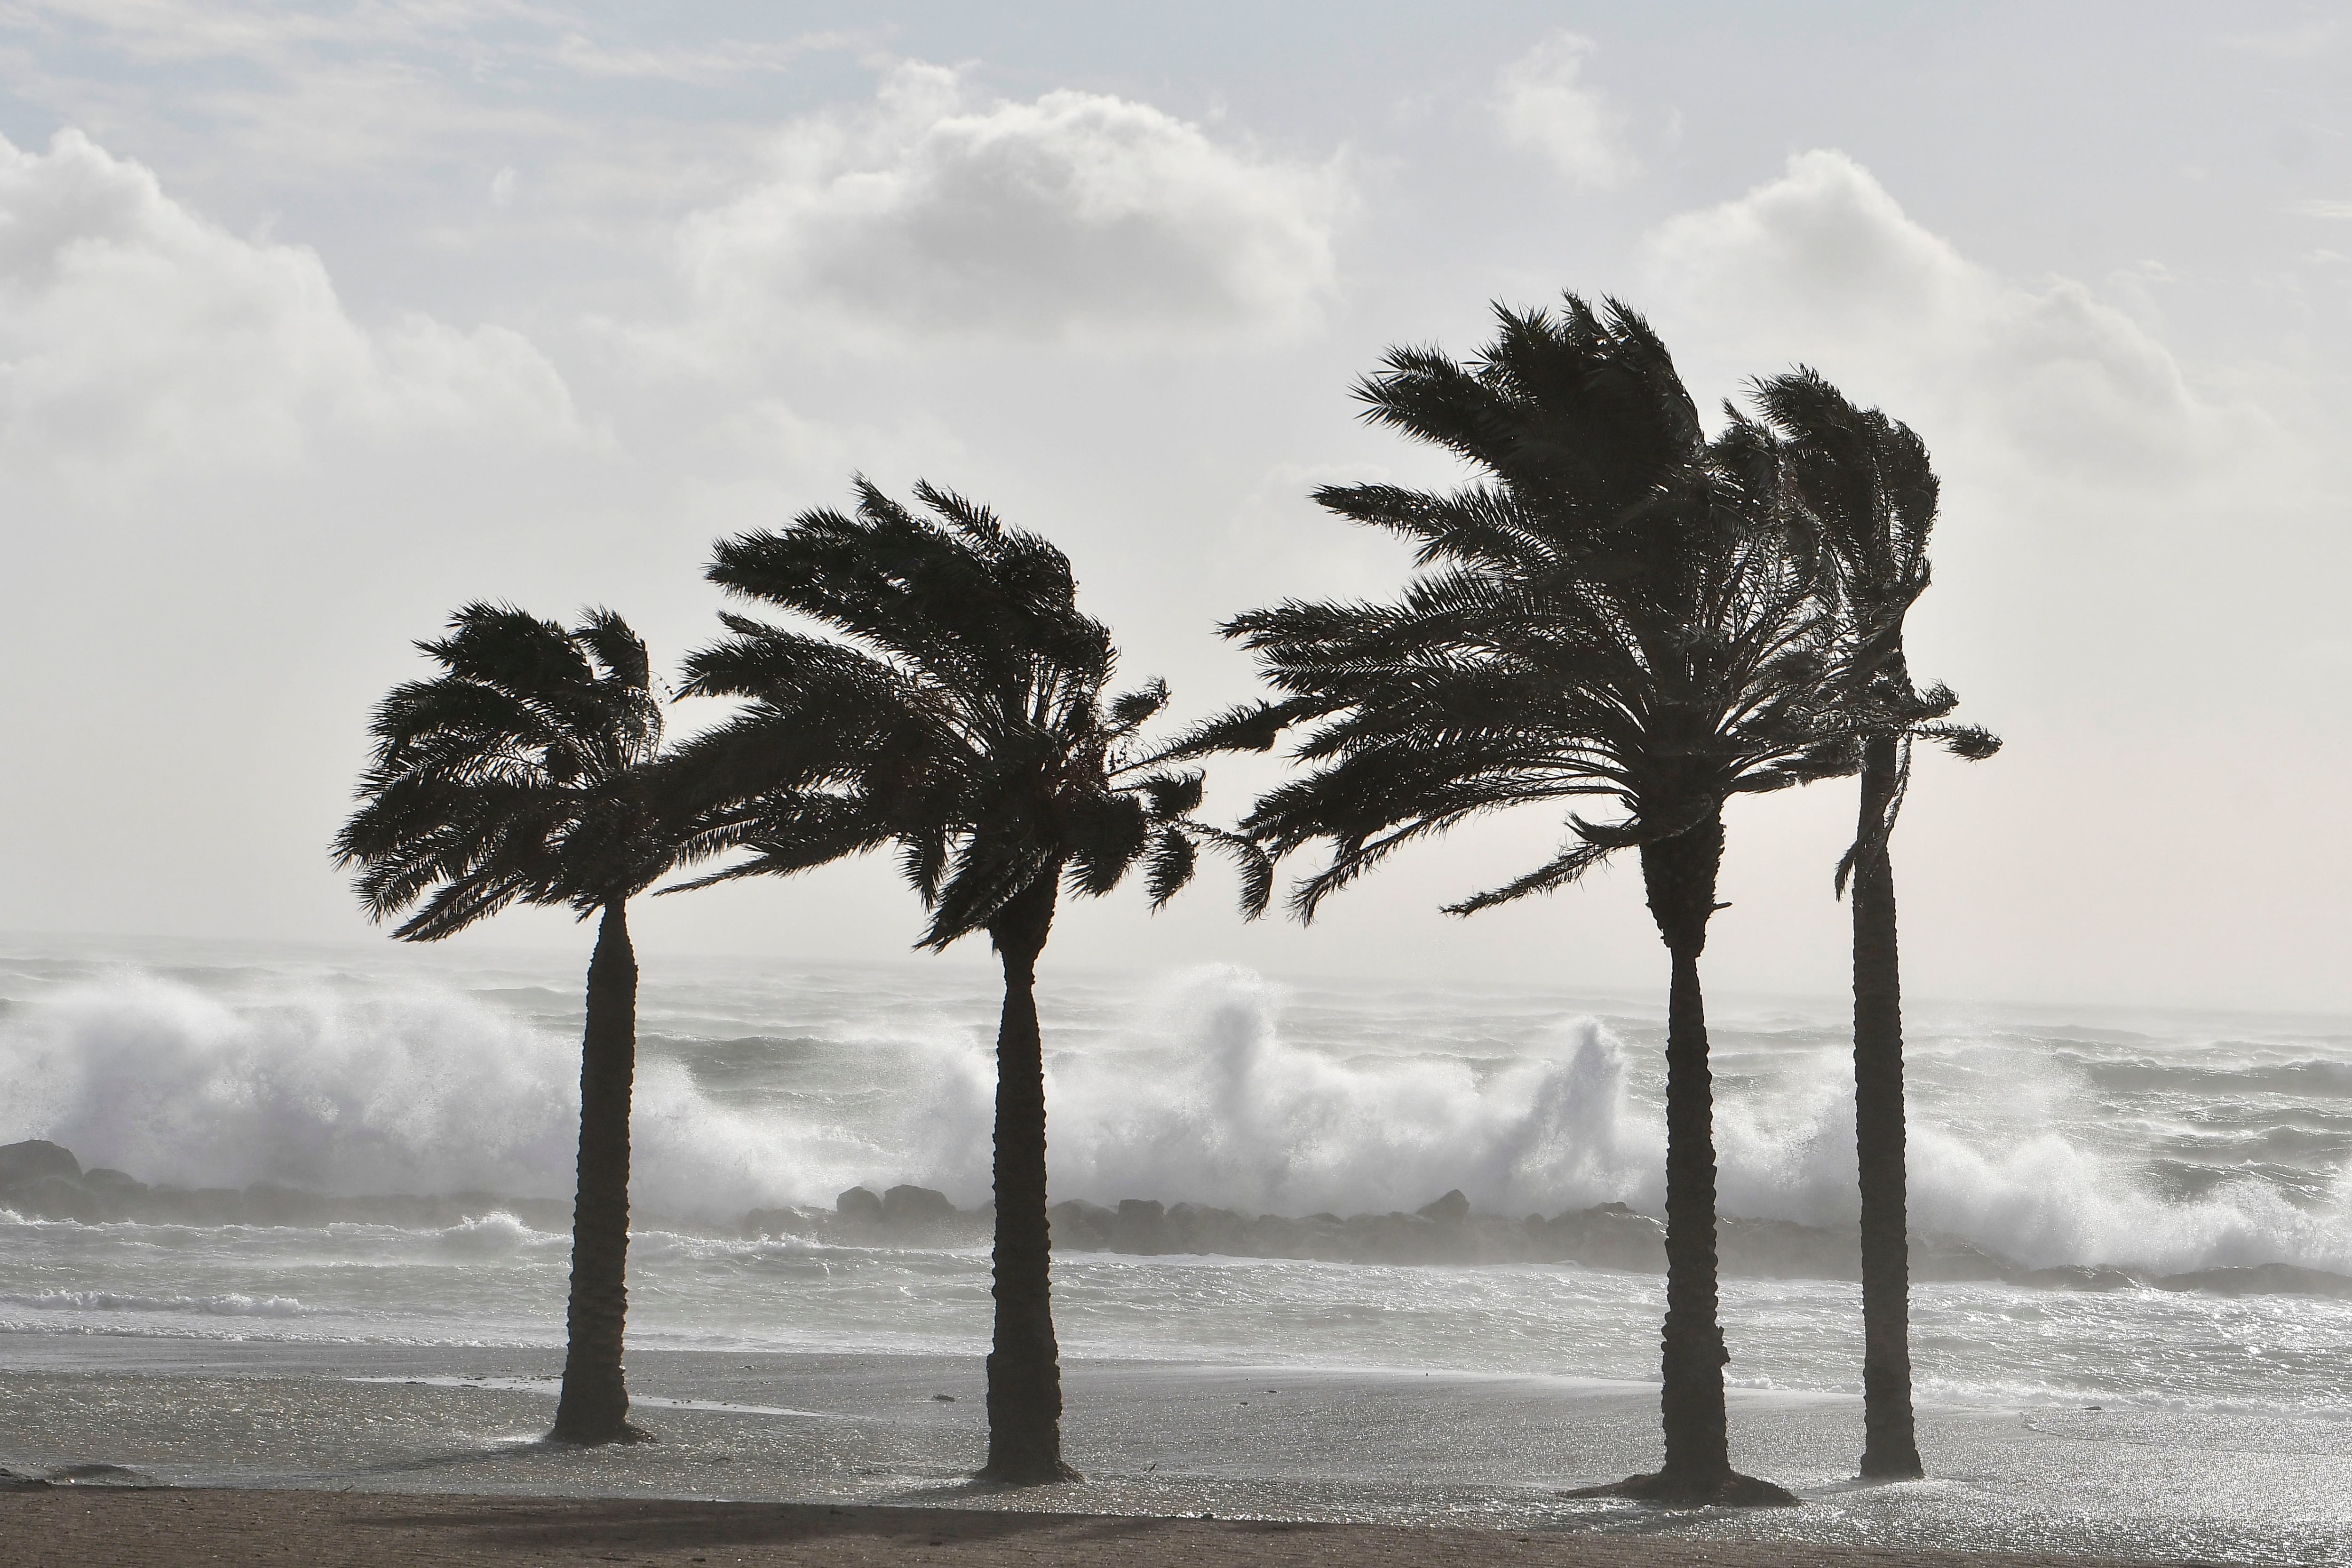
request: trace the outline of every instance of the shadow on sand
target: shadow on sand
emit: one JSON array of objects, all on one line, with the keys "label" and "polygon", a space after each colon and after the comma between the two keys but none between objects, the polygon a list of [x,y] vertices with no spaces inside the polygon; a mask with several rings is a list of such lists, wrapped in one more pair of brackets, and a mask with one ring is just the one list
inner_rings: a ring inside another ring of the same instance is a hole
[{"label": "shadow on sand", "polygon": [[[457,1538],[483,1550],[646,1550],[762,1545],[856,1536],[892,1545],[939,1546],[959,1542],[1013,1542],[1047,1536],[1065,1543],[1129,1539],[1163,1528],[1167,1521],[1120,1516],[878,1506],[603,1500],[569,1500],[557,1503],[483,1499],[475,1506],[442,1506],[427,1513],[387,1512],[352,1521],[352,1528],[425,1531]],[[1246,1533],[1312,1532],[1334,1527],[1278,1521],[1232,1521],[1223,1528]],[[978,1496],[999,1489],[977,1483],[960,1489],[937,1489],[940,1496]]]}]

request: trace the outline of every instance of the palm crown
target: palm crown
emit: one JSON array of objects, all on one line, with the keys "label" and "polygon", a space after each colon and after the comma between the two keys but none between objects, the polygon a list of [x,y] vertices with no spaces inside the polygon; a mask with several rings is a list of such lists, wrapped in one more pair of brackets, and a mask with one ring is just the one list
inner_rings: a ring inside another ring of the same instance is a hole
[{"label": "palm crown", "polygon": [[425,900],[394,933],[416,942],[443,938],[514,902],[570,906],[583,916],[642,889],[673,863],[673,849],[646,796],[643,771],[659,751],[662,723],[645,646],[619,616],[599,608],[570,629],[511,607],[476,602],[457,613],[443,638],[416,645],[442,665],[442,675],[397,686],[378,707],[371,726],[375,752],[358,788],[362,802],[333,844],[338,865],[360,867],[356,888],[373,919],[388,919]]},{"label": "palm crown", "polygon": [[732,637],[689,658],[687,692],[746,699],[742,711],[682,749],[677,772],[708,822],[749,858],[690,886],[749,875],[787,873],[892,843],[931,917],[919,944],[937,949],[987,925],[1016,895],[1059,879],[1087,895],[1108,893],[1141,862],[1155,908],[1189,882],[1203,843],[1231,851],[1264,877],[1254,848],[1192,817],[1202,798],[1202,773],[1167,768],[1140,748],[1139,732],[1169,700],[1164,682],[1107,698],[1118,658],[1107,626],[1077,610],[1070,563],[1054,545],[955,494],[919,484],[919,514],[859,478],[856,511],[809,510],[788,530],[723,540],[708,575],[730,590],[816,621],[824,634],[722,616]]},{"label": "palm crown", "polygon": [[1315,721],[1298,753],[1313,769],[1265,795],[1244,826],[1279,855],[1318,837],[1334,844],[1329,866],[1298,884],[1293,901],[1300,915],[1398,847],[1491,809],[1581,795],[1614,796],[1624,815],[1605,826],[1571,816],[1570,840],[1544,866],[1453,907],[1463,913],[1568,884],[1614,850],[1666,841],[1710,819],[1725,797],[1843,768],[1822,689],[1831,621],[1813,591],[1817,563],[1775,525],[1779,464],[1764,432],[1743,422],[1710,443],[1663,346],[1639,317],[1613,301],[1600,314],[1571,295],[1559,312],[1497,310],[1498,338],[1469,366],[1430,349],[1401,350],[1357,390],[1373,421],[1449,449],[1483,473],[1445,494],[1374,484],[1324,488],[1315,499],[1338,514],[1413,540],[1423,571],[1395,604],[1290,603],[1235,617],[1225,631],[1254,649],[1286,700],[1211,722],[1192,746],[1269,745],[1279,726]]},{"label": "palm crown", "polygon": [[[1905,617],[1931,581],[1927,548],[1938,505],[1939,487],[1926,444],[1911,428],[1875,409],[1859,409],[1815,371],[1803,368],[1755,384],[1754,401],[1780,457],[1783,500],[1794,530],[1819,542],[1826,569],[1816,578],[1819,593],[1836,611],[1842,629],[1826,689],[1843,711],[1849,733],[1841,743],[1857,757],[1861,742],[1877,735],[1899,742],[1896,774],[1873,836],[1883,840],[1901,808],[1913,738],[1927,739],[1968,760],[1985,760],[1999,752],[2000,740],[1980,726],[1943,722],[1958,700],[1941,682],[1922,690],[1914,684],[1904,649]],[[1860,845],[1841,861],[1836,880],[1842,890]]]}]

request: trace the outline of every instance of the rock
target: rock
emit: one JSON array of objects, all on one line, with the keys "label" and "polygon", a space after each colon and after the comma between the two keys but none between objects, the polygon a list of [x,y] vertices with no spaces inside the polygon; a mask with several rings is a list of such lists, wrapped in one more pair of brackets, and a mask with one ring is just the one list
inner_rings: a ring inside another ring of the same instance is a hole
[{"label": "rock", "polygon": [[1166,1236],[1166,1208],[1157,1200],[1122,1199],[1119,1204],[1110,1231],[1109,1248],[1118,1252],[1140,1255],[1155,1255],[1171,1251]]},{"label": "rock", "polygon": [[1107,1248],[1116,1215],[1111,1210],[1080,1200],[1070,1200],[1052,1205],[1048,1212],[1053,1248],[1072,1251],[1099,1251]]},{"label": "rock", "polygon": [[1911,1280],[1981,1281],[2003,1279],[2016,1267],[1965,1241],[1947,1237],[1915,1234],[1908,1238],[1908,1270]]},{"label": "rock", "polygon": [[2222,1267],[2158,1277],[2150,1281],[2156,1288],[2174,1291],[2190,1290],[2229,1296],[2258,1294],[2305,1295],[2342,1299],[2352,1298],[2352,1279],[2328,1271],[2280,1263],[2252,1266]]},{"label": "rock", "polygon": [[1166,1211],[1164,1234],[1167,1251],[1206,1256],[1261,1257],[1253,1223],[1234,1210],[1180,1203]]},{"label": "rock", "polygon": [[50,1178],[78,1181],[82,1174],[79,1160],[65,1147],[45,1140],[29,1140],[0,1146],[0,1187],[28,1184]]},{"label": "rock", "polygon": [[51,1176],[14,1188],[9,1201],[22,1211],[42,1219],[72,1221],[83,1224],[100,1224],[110,1217],[101,1198],[82,1187],[79,1182],[58,1176]]},{"label": "rock", "polygon": [[953,1217],[957,1210],[942,1193],[908,1184],[900,1184],[888,1189],[881,1197],[881,1216],[884,1223],[894,1226],[931,1223]]},{"label": "rock", "polygon": [[1743,1277],[1773,1279],[1789,1278],[1860,1280],[1860,1247],[1858,1231],[1823,1229],[1786,1221],[1718,1216],[1717,1228],[1718,1260],[1723,1273]]},{"label": "rock", "polygon": [[1469,1217],[1471,1210],[1469,1201],[1459,1189],[1454,1189],[1416,1211],[1420,1217],[1443,1223],[1459,1222]]},{"label": "rock", "polygon": [[1664,1226],[1652,1217],[1636,1213],[1624,1204],[1612,1202],[1580,1211],[1567,1211],[1528,1230],[1543,1261],[1575,1261],[1587,1267],[1650,1273],[1664,1271]]},{"label": "rock", "polygon": [[81,1174],[81,1184],[89,1191],[109,1199],[130,1200],[143,1196],[151,1190],[147,1184],[119,1170],[101,1167],[88,1170]]},{"label": "rock", "polygon": [[1357,1215],[1344,1222],[1343,1230],[1352,1260],[1386,1264],[1408,1264],[1468,1261],[1474,1251],[1458,1231],[1420,1215],[1395,1212],[1384,1215]]},{"label": "rock", "polygon": [[883,1222],[885,1215],[884,1201],[879,1195],[861,1184],[836,1194],[835,1212],[842,1220],[860,1224],[878,1224]]}]

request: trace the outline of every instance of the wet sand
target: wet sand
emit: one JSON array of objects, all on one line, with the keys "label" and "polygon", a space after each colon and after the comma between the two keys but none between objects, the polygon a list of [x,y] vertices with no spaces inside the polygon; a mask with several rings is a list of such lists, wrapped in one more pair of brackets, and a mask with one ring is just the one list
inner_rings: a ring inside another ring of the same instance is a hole
[{"label": "wet sand", "polygon": [[[11,1518],[88,1509],[94,1529],[144,1530],[246,1508],[256,1545],[213,1533],[203,1551],[155,1555],[26,1557],[53,1533],[36,1521],[0,1540],[0,1561],[310,1561],[274,1549],[308,1528],[261,1517],[315,1506],[377,1510],[317,1561],[399,1561],[347,1555],[406,1517],[432,1524],[419,1561],[471,1562],[464,1552],[546,1548],[551,1535],[652,1506],[666,1519],[895,1521],[901,1533],[821,1555],[807,1530],[741,1543],[744,1562],[895,1562],[927,1555],[932,1520],[954,1521],[963,1561],[1178,1562],[1205,1552],[1313,1551],[1321,1529],[1371,1529],[1394,1561],[1464,1560],[1546,1542],[1559,1563],[1964,1562],[1953,1552],[2008,1552],[2011,1561],[2352,1563],[2352,1460],[2340,1419],[2074,1409],[1921,1409],[1933,1479],[1883,1486],[1852,1479],[1860,1412],[1851,1398],[1741,1390],[1732,1397],[1734,1463],[1795,1489],[1799,1509],[1669,1510],[1563,1494],[1657,1464],[1656,1388],[1570,1379],[1080,1361],[1066,1365],[1067,1451],[1085,1482],[1004,1492],[969,1479],[986,1442],[979,1358],[648,1351],[631,1358],[637,1417],[660,1442],[586,1451],[537,1441],[554,1408],[556,1351],[0,1334],[0,1468],[75,1485],[0,1496]],[[1105,1546],[1177,1527],[1102,1520],[1202,1521],[1234,1522],[1189,1544]],[[238,1502],[294,1493],[337,1503]],[[635,1561],[619,1546],[574,1559]]]},{"label": "wet sand", "polygon": [[969,1568],[1061,1565],[1076,1568],[1311,1568],[1446,1563],[1473,1568],[1792,1568],[1799,1564],[1932,1568],[2092,1568],[2126,1560],[2061,1555],[1990,1553],[1430,1528],[842,1506],[578,1499],[520,1499],[309,1491],[68,1487],[0,1494],[0,1560],[21,1568],[134,1568],[207,1562],[317,1565],[320,1568],[610,1563],[831,1568],[907,1562]]}]

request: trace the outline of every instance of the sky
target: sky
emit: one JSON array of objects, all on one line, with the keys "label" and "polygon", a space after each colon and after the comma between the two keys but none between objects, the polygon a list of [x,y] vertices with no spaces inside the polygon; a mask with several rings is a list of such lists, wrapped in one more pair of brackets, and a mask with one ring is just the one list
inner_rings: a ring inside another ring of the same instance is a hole
[{"label": "sky", "polygon": [[[1509,4],[588,5],[428,0],[313,5],[0,2],[0,931],[377,942],[326,851],[364,757],[367,711],[460,603],[493,597],[557,618],[604,603],[632,619],[666,670],[717,632],[709,542],[845,500],[853,470],[902,494],[919,478],[967,491],[1063,546],[1135,678],[1166,676],[1186,717],[1258,693],[1220,621],[1285,595],[1385,595],[1405,581],[1403,552],[1318,511],[1307,492],[1336,479],[1453,483],[1452,465],[1360,424],[1349,388],[1393,343],[1476,353],[1495,303],[1614,295],[1650,317],[1706,409],[1798,363],[1919,430],[1945,479],[1934,587],[1913,616],[1912,660],[2008,742],[1991,763],[1922,760],[1895,845],[1908,987],[1934,998],[2349,1011],[2352,476],[2352,5]],[[1048,963],[1533,982],[1614,994],[1662,987],[1666,968],[1630,860],[1573,890],[1460,921],[1437,907],[1547,858],[1561,824],[1534,810],[1475,824],[1358,884],[1312,925],[1239,921],[1221,868],[1155,918],[1137,888],[1063,911]],[[1834,995],[1846,976],[1846,916],[1830,884],[1854,812],[1850,783],[1736,803],[1708,976],[1738,991]],[[904,952],[920,927],[914,900],[882,859],[642,903],[641,952],[772,954],[797,964]],[[1208,810],[1230,821],[1279,768],[1255,760],[1213,773]],[[562,915],[519,910],[478,939],[587,946]],[[716,704],[679,703],[674,734],[713,721]]]}]

